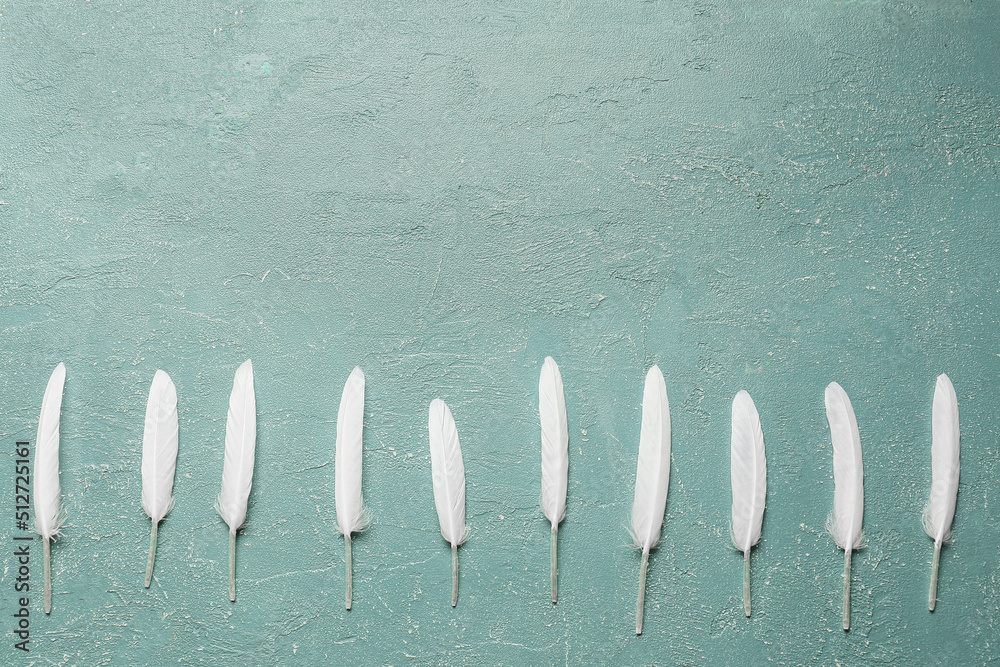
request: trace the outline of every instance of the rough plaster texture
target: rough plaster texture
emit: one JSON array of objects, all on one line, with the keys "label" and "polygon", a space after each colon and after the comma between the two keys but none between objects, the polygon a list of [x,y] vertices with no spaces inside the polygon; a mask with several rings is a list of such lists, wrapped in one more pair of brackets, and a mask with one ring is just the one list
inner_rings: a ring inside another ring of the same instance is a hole
[{"label": "rough plaster texture", "polygon": [[[55,590],[51,617],[34,597],[32,656],[0,648],[6,664],[110,665],[155,664],[985,664],[1000,657],[997,301],[1000,140],[1000,10],[995,2],[395,2],[92,2],[0,3],[0,435],[4,452],[34,433],[44,382],[56,361],[67,362],[61,479],[70,520],[53,551]],[[662,367],[673,409],[673,467],[663,543],[651,559],[644,637],[632,634],[639,557],[626,534],[645,368]],[[854,558],[853,631],[840,631],[842,557],[823,527],[832,503],[831,452],[822,391],[831,379],[841,382],[854,400],[865,450],[867,547]],[[728,540],[729,404],[740,387],[757,401],[768,447],[769,495],[762,542],[753,555],[754,618],[741,616],[741,559]],[[238,602],[227,601],[226,530],[211,506],[220,484],[226,407],[234,369],[247,357],[254,359],[259,415],[258,460],[247,525],[239,540]],[[943,551],[938,611],[925,610],[932,547],[918,520],[929,489],[930,406],[936,373],[955,380],[963,417],[963,471],[954,542]],[[343,611],[343,540],[336,534],[333,489],[334,418],[342,384],[355,363],[368,375],[364,488],[375,521],[356,542],[354,611]],[[167,369],[178,387],[181,430],[175,506],[161,530],[155,583],[142,589],[149,524],[140,507],[140,452],[145,397],[155,368]],[[536,376],[547,353],[562,364],[571,429],[570,500],[560,539],[560,602],[548,600],[548,528],[540,512]],[[426,405],[435,396],[452,405],[466,455],[470,540],[461,550],[461,599],[449,607],[450,555],[435,524],[426,433]],[[3,517],[12,510],[13,457],[1,474]],[[14,609],[10,555],[0,578],[2,609]]]}]

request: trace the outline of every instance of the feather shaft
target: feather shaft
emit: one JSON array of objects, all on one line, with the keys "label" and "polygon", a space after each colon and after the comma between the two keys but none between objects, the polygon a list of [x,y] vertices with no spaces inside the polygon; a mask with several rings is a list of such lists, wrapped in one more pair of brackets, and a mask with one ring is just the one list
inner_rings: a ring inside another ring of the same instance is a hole
[{"label": "feather shaft", "polygon": [[644,604],[649,554],[648,550],[642,553],[636,613],[636,635],[638,636],[642,634],[644,615]]},{"label": "feather shaft", "polygon": [[158,522],[153,521],[151,525],[151,535],[149,552],[144,587],[149,588],[152,579],[157,542],[157,536]]},{"label": "feather shaft", "polygon": [[851,571],[851,561],[852,551],[849,547],[845,552],[844,575],[843,573],[844,585],[843,610],[843,631],[850,631],[851,600],[850,597]]},{"label": "feather shaft", "polygon": [[568,479],[568,426],[563,384],[558,366],[552,357],[546,357],[539,377],[539,410],[541,434],[542,505],[546,518],[550,521],[553,533],[551,553],[550,575],[553,605],[557,602],[557,583],[556,534],[559,524],[565,516]]},{"label": "feather shaft", "polygon": [[641,634],[645,591],[645,582],[649,553],[659,542],[663,523],[669,483],[670,451],[670,417],[664,378],[658,366],[653,365],[646,374],[642,406],[642,415],[634,499],[631,518],[631,531],[636,547],[642,550],[642,561],[636,623],[637,634]]},{"label": "feather shaft", "polygon": [[230,533],[229,548],[229,596],[231,602],[235,602],[236,596],[235,578],[236,556],[236,533]]},{"label": "feather shaft", "polygon": [[453,608],[457,606],[459,587],[458,560],[458,545],[452,545],[452,596],[451,605]]},{"label": "feather shaft", "polygon": [[345,598],[346,610],[351,611],[353,590],[352,579],[352,542],[350,533],[345,534],[345,573],[346,585]]},{"label": "feather shaft", "polygon": [[744,599],[745,614],[747,618],[751,617],[750,579],[750,550],[747,550],[744,554],[744,585],[743,589]]},{"label": "feather shaft", "polygon": [[934,550],[931,581],[928,602],[929,611],[934,612],[936,605],[936,597],[941,548],[941,545],[936,544]]},{"label": "feather shaft", "polygon": [[557,557],[558,529],[557,524],[552,527],[551,534],[550,564],[551,599],[553,604],[557,604],[558,592],[558,580]]},{"label": "feather shaft", "polygon": [[50,538],[42,538],[43,543],[44,587],[44,610],[45,614],[50,614],[51,610],[51,565],[50,542]]}]

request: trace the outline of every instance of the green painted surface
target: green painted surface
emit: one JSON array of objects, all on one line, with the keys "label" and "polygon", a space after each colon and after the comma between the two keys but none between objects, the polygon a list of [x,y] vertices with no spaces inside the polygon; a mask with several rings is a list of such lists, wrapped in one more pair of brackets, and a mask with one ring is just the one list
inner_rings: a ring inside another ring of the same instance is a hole
[{"label": "green painted surface", "polygon": [[[34,433],[44,382],[58,360],[69,368],[63,414],[62,484],[70,520],[54,550],[53,615],[33,596],[32,656],[15,655],[9,615],[1,653],[8,664],[529,664],[985,664],[1000,657],[997,302],[1000,139],[1000,9],[995,2],[851,3],[624,2],[620,3],[454,2],[431,7],[405,3],[114,3],[94,2],[0,4],[0,424],[4,452]],[[659,362],[672,403],[673,466],[663,544],[651,559],[644,636],[632,634],[639,556],[627,537],[644,371]],[[854,401],[865,453],[867,546],[854,560],[853,630],[840,631],[842,555],[823,528],[834,490],[822,388],[833,379],[844,385]],[[742,562],[728,538],[729,403],[740,387],[751,391],[761,413],[771,468],[763,540],[753,555],[753,619],[742,617]],[[226,407],[234,370],[247,357],[254,359],[259,417],[258,459],[248,522],[239,540],[237,604],[227,601],[227,532],[211,506],[220,486]],[[334,530],[332,455],[339,390],[355,363],[369,378],[364,487],[375,522],[354,544],[354,610],[343,611],[343,541]],[[963,411],[963,467],[954,541],[943,551],[938,611],[925,610],[932,546],[918,521],[929,490],[930,409],[934,376],[950,373]],[[175,506],[160,531],[155,583],[142,589],[149,525],[139,505],[141,432],[146,393],[155,368],[167,369],[178,387],[181,430]],[[536,375],[547,353],[561,362],[572,440],[568,510],[560,535],[560,602],[548,602],[548,531],[539,507]],[[435,524],[426,433],[426,406],[434,396],[450,402],[466,457],[470,540],[461,550],[461,598],[450,608],[450,554]],[[3,518],[2,609],[14,610],[11,520]],[[3,517],[12,512],[13,456],[1,475]]]}]

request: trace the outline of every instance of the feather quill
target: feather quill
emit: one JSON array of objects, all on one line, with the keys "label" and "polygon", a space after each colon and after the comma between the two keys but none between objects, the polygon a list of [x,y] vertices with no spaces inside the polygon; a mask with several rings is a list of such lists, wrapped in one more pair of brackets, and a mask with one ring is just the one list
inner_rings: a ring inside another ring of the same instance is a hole
[{"label": "feather quill", "polygon": [[346,609],[350,611],[352,600],[352,533],[361,531],[367,523],[368,518],[362,495],[363,424],[365,388],[365,375],[357,366],[350,375],[344,387],[338,413],[335,452],[335,495],[338,530],[345,537],[346,567]]},{"label": "feather quill", "polygon": [[746,616],[751,617],[750,584],[750,549],[760,541],[766,497],[766,470],[765,447],[758,412],[750,395],[745,391],[740,391],[733,400],[732,409],[731,466],[732,510],[731,536],[735,547],[744,554],[744,602]]},{"label": "feather quill", "polygon": [[142,506],[151,520],[151,540],[144,587],[150,587],[156,551],[158,526],[170,510],[173,502],[172,494],[178,449],[178,422],[176,389],[168,374],[157,369],[150,387],[144,426],[142,464],[141,468],[142,484]]},{"label": "feather quill", "polygon": [[952,383],[946,373],[937,377],[932,410],[932,485],[930,498],[923,515],[923,525],[926,532],[934,541],[934,552],[931,583],[928,602],[930,612],[935,610],[940,552],[943,544],[949,539],[956,506],[960,468],[960,435],[957,397]]},{"label": "feather quill", "polygon": [[465,475],[463,459],[454,419],[447,405],[441,399],[434,399],[430,405],[429,416],[429,441],[431,457],[433,492],[442,535],[452,548],[452,606],[457,606],[458,590],[458,562],[457,549],[466,538],[465,509]]},{"label": "feather quill", "polygon": [[36,447],[33,471],[34,478],[33,489],[36,530],[43,540],[44,580],[44,612],[49,615],[51,609],[51,579],[50,542],[61,534],[60,530],[65,517],[61,502],[59,474],[59,434],[61,407],[66,371],[64,363],[59,363],[50,376],[43,396],[36,441]]},{"label": "feather quill", "polygon": [[852,551],[860,548],[863,538],[862,528],[864,499],[862,454],[859,431],[854,411],[848,395],[838,383],[832,382],[827,387],[825,393],[825,403],[832,439],[835,490],[834,509],[827,522],[827,527],[839,547],[845,550],[843,628],[846,632],[850,628],[850,575]]},{"label": "feather quill", "polygon": [[642,406],[642,418],[634,499],[631,517],[631,531],[636,547],[642,550],[642,557],[636,619],[636,634],[640,635],[642,631],[646,577],[650,550],[659,543],[665,508],[669,481],[671,440],[669,408],[664,379],[659,367],[654,364],[646,374]]},{"label": "feather quill", "polygon": [[557,601],[557,545],[558,527],[565,515],[568,478],[568,427],[563,385],[559,369],[552,357],[546,357],[540,374],[539,385],[539,409],[541,430],[542,480],[542,505],[545,516],[551,523],[550,576],[551,582],[551,598],[554,605]]},{"label": "feather quill", "polygon": [[229,567],[230,574],[229,585],[230,600],[235,602],[235,547],[237,530],[245,523],[248,500],[251,488],[254,466],[256,435],[256,410],[252,362],[248,359],[237,369],[230,398],[227,420],[222,488],[216,503],[216,509],[228,526],[230,534]]}]

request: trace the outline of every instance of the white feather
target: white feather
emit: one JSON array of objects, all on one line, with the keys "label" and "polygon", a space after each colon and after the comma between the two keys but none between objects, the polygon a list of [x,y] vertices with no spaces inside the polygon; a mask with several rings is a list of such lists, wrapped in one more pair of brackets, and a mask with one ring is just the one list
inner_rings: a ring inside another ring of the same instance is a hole
[{"label": "white feather", "polygon": [[736,548],[745,553],[760,540],[767,488],[765,448],[758,412],[750,395],[745,391],[740,391],[733,400],[732,410],[731,466],[732,512],[731,537]]},{"label": "white feather", "polygon": [[357,366],[352,372],[344,386],[337,421],[337,433],[335,455],[335,494],[338,530],[346,536],[363,529],[368,520],[362,494],[363,422],[365,390],[365,375]]},{"label": "white feather", "polygon": [[429,438],[432,468],[432,479],[435,504],[443,537],[453,547],[460,545],[466,537],[465,518],[465,478],[464,465],[455,422],[447,405],[441,399],[434,399],[430,405],[429,416]]},{"label": "white feather", "polygon": [[245,521],[254,467],[256,432],[256,411],[252,363],[249,359],[240,366],[235,375],[227,419],[222,489],[216,503],[217,511],[230,528],[230,534],[234,536]]},{"label": "white feather", "polygon": [[52,539],[60,534],[61,525],[65,518],[61,503],[59,472],[59,431],[61,407],[66,370],[63,363],[59,363],[50,376],[43,397],[37,435],[33,474],[34,478],[33,489],[36,530],[45,540]]},{"label": "white feather", "polygon": [[943,374],[937,378],[932,411],[932,486],[930,499],[923,516],[923,526],[938,547],[949,539],[956,505],[960,468],[960,450],[959,417],[957,398],[954,388],[948,376]]},{"label": "white feather", "polygon": [[669,408],[664,379],[658,366],[653,365],[649,370],[645,379],[635,492],[631,518],[631,532],[636,546],[646,554],[659,542],[665,509],[669,480],[671,441]]},{"label": "white feather", "polygon": [[555,361],[550,357],[546,357],[540,374],[539,385],[539,409],[541,429],[542,481],[542,506],[546,517],[551,523],[554,531],[565,515],[568,478],[568,428],[563,386],[560,371]]},{"label": "white feather", "polygon": [[864,499],[862,454],[859,431],[854,411],[847,393],[834,381],[827,386],[825,393],[826,410],[831,432],[835,486],[834,509],[827,522],[827,527],[839,547],[846,550],[854,550],[860,547],[863,539],[862,527]]},{"label": "white feather", "polygon": [[142,506],[154,523],[158,523],[167,515],[172,505],[172,490],[174,482],[178,447],[178,428],[177,399],[175,387],[168,374],[161,370],[156,370],[150,389],[145,418],[141,472],[142,478]]}]

